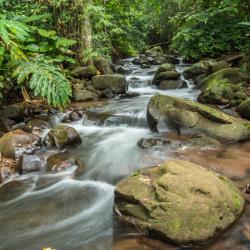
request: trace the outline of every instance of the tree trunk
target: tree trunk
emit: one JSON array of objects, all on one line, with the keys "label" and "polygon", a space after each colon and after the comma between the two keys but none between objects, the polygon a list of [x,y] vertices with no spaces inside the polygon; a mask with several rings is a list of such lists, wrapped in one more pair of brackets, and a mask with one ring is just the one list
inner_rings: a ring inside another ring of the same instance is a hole
[{"label": "tree trunk", "polygon": [[[86,9],[87,6],[93,4],[93,1],[91,0],[87,0],[84,5],[83,8],[83,16],[80,26],[81,24],[80,30],[81,34],[80,39],[80,44],[78,52],[78,56],[80,63],[80,64],[84,64],[85,60],[84,59],[84,51],[87,51],[92,52],[93,47],[92,40],[92,26],[90,16]],[[89,58],[87,62],[88,65],[93,65],[93,61],[92,58]]]}]

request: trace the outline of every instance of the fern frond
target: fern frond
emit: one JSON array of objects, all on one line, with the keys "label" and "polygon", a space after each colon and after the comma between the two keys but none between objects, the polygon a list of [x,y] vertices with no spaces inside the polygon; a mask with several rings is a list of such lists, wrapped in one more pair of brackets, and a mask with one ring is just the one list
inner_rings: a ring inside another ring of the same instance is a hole
[{"label": "fern frond", "polygon": [[18,84],[21,84],[27,81],[30,87],[34,92],[35,96],[40,96],[46,99],[48,103],[56,107],[64,107],[68,105],[70,101],[70,98],[72,95],[71,85],[69,81],[65,76],[60,67],[56,66],[51,63],[41,58],[36,58],[30,61],[22,61],[20,65],[16,69],[13,75],[17,77]]}]

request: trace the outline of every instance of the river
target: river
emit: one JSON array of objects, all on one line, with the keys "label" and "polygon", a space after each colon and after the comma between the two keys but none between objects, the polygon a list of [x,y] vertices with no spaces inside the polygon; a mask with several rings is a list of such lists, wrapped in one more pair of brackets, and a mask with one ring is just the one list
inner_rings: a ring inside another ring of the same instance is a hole
[{"label": "river", "polygon": [[[0,190],[0,250],[39,250],[48,247],[58,250],[125,250],[182,249],[156,240],[146,238],[140,233],[120,223],[113,211],[114,188],[117,182],[133,173],[136,169],[160,163],[171,157],[188,159],[223,173],[234,181],[239,188],[244,188],[245,184],[250,183],[250,144],[245,144],[225,147],[219,157],[218,152],[208,151],[197,152],[181,151],[173,155],[169,147],[162,147],[145,150],[138,147],[137,143],[138,139],[159,136],[148,129],[146,119],[146,107],[151,97],[157,93],[195,100],[200,92],[194,89],[191,83],[187,81],[187,88],[165,91],[158,90],[150,85],[153,78],[153,73],[157,70],[157,66],[147,69],[142,69],[138,66],[133,66],[133,72],[126,77],[129,84],[129,93],[137,93],[137,97],[124,99],[113,99],[89,110],[82,120],[68,124],[78,130],[84,142],[80,146],[71,149],[67,153],[84,161],[86,165],[86,172],[75,180],[71,171],[56,174],[40,173],[23,175],[15,182],[10,185],[6,184]],[[216,241],[197,247],[192,246],[191,249],[227,250],[250,249],[250,221],[249,196],[248,203],[243,216],[237,224],[222,234]],[[180,64],[175,67],[181,74],[186,67],[180,59]],[[62,114],[55,119],[57,123],[61,122]],[[163,127],[161,133],[168,133],[169,129]],[[131,65],[131,60],[126,60],[126,63]]]}]

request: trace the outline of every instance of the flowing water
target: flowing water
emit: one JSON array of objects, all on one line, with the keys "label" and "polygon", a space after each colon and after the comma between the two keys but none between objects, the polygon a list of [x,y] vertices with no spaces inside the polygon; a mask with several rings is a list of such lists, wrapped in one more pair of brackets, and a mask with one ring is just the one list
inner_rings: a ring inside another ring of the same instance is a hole
[{"label": "flowing water", "polygon": [[[15,181],[9,182],[0,188],[0,250],[40,250],[46,247],[51,247],[58,250],[125,250],[181,249],[178,247],[145,237],[140,233],[120,223],[112,210],[115,186],[118,181],[133,173],[136,169],[160,163],[171,157],[188,159],[223,173],[235,181],[237,186],[243,190],[245,184],[250,183],[250,144],[245,144],[223,148],[220,152],[208,151],[195,152],[182,150],[173,155],[169,147],[156,148],[148,150],[143,150],[137,146],[137,141],[142,138],[159,136],[148,129],[146,119],[146,107],[151,97],[157,93],[195,100],[200,92],[192,88],[191,82],[186,81],[187,88],[165,91],[161,91],[151,86],[153,73],[157,70],[157,66],[143,70],[134,65],[134,72],[126,77],[129,84],[129,93],[134,93],[134,98],[111,100],[94,108],[90,108],[82,120],[69,124],[78,130],[83,140],[82,145],[69,150],[68,154],[85,162],[87,171],[75,180],[73,176],[73,170],[57,174],[40,173],[24,175]],[[214,250],[221,249],[250,249],[250,213],[248,205],[243,216],[237,224],[221,235],[213,243],[191,248],[194,249],[209,249]],[[186,65],[181,64],[176,66],[177,71],[182,73]],[[170,132],[168,128],[164,128],[162,134]],[[61,121],[60,116],[55,119],[57,123]],[[130,64],[130,59],[125,63]],[[246,199],[250,200],[246,194]]]}]

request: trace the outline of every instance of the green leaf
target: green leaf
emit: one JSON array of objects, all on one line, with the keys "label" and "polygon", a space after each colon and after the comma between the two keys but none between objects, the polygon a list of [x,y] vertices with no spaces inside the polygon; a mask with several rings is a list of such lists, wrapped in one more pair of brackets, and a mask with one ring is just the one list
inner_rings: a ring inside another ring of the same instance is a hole
[{"label": "green leaf", "polygon": [[57,38],[56,31],[51,30],[37,29],[39,35],[46,38],[54,40]]},{"label": "green leaf", "polygon": [[34,44],[31,44],[26,46],[25,45],[24,49],[31,52],[39,52],[40,51],[40,47],[38,45]]},{"label": "green leaf", "polygon": [[25,23],[29,23],[33,22],[42,21],[46,20],[51,17],[51,14],[47,13],[46,14],[36,15],[28,17],[25,17],[20,20],[21,22]]},{"label": "green leaf", "polygon": [[75,40],[64,38],[59,38],[56,42],[56,48],[60,48],[62,47],[67,48],[77,43]]}]

